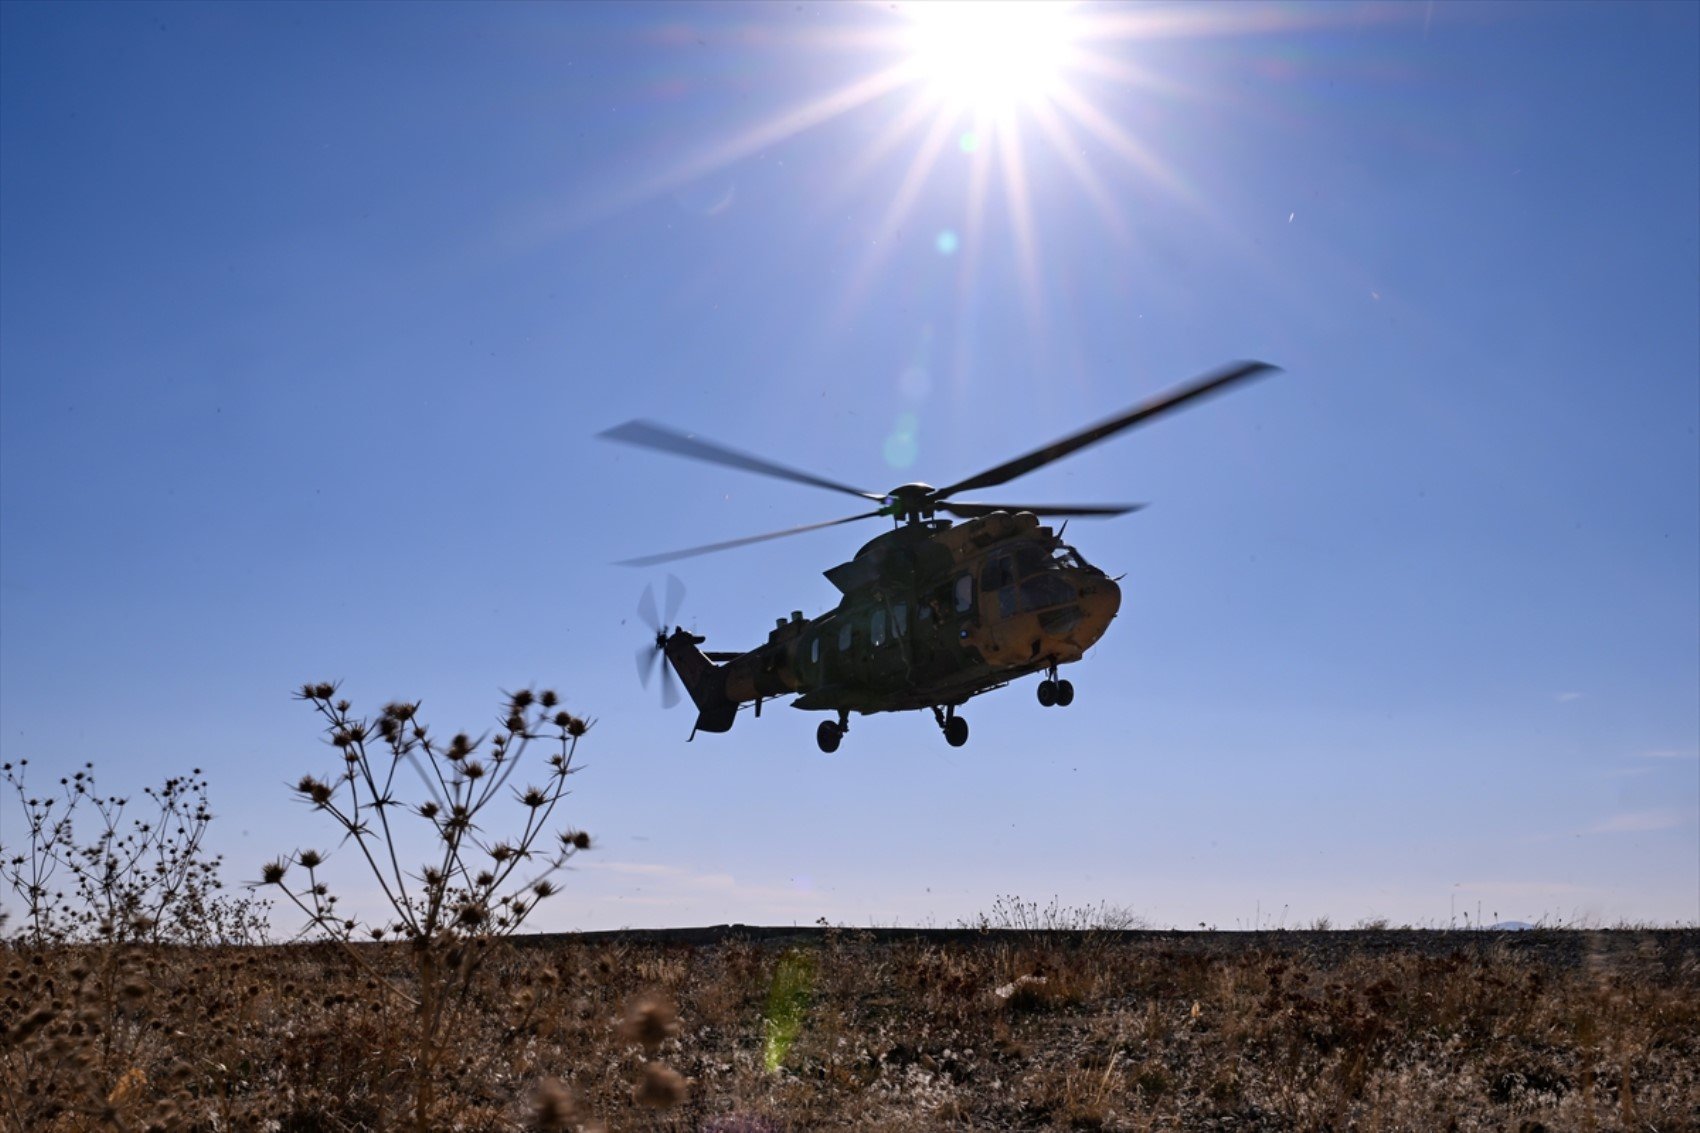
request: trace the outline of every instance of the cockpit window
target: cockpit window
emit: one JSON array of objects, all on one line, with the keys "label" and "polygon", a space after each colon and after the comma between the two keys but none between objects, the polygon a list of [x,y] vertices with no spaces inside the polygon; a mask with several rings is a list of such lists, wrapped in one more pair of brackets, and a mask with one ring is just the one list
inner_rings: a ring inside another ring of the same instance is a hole
[{"label": "cockpit window", "polygon": [[1016,576],[1025,579],[1047,569],[1050,561],[1042,548],[1036,545],[1027,545],[1016,548]]},{"label": "cockpit window", "polygon": [[886,617],[884,609],[876,609],[871,613],[870,626],[870,641],[875,646],[880,646],[885,642]]},{"label": "cockpit window", "polygon": [[1076,551],[1071,547],[1064,545],[1058,547],[1052,557],[1052,561],[1060,567],[1072,569],[1081,568],[1084,564]]},{"label": "cockpit window", "polygon": [[988,560],[982,569],[981,580],[981,590],[992,591],[1011,584],[1014,580],[1009,555],[999,554]]},{"label": "cockpit window", "polygon": [[1074,589],[1055,572],[1046,572],[1034,576],[1023,582],[1020,588],[1022,609],[1039,610],[1072,602],[1077,598]]}]

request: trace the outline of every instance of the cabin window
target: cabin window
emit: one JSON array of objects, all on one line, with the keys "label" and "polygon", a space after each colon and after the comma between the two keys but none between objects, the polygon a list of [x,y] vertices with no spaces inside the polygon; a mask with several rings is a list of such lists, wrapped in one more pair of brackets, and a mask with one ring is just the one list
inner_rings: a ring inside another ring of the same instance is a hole
[{"label": "cabin window", "polygon": [[901,602],[892,604],[892,633],[894,637],[900,638],[906,635],[908,630],[907,623],[907,605]]},{"label": "cabin window", "polygon": [[821,637],[817,635],[811,640],[810,651],[810,659],[812,664],[819,665],[821,658]]},{"label": "cabin window", "polygon": [[1074,589],[1055,573],[1042,573],[1026,580],[1020,587],[1022,609],[1037,610],[1070,603],[1077,598]]},{"label": "cabin window", "polygon": [[982,570],[981,579],[981,590],[986,591],[997,590],[1014,582],[1009,555],[1000,554],[988,560]]},{"label": "cabin window", "polygon": [[851,649],[853,642],[853,624],[847,620],[840,630],[838,637],[838,647],[840,652],[847,652]]},{"label": "cabin window", "polygon": [[1042,547],[1029,544],[1018,548],[1016,552],[1016,576],[1025,579],[1047,569],[1050,561]]},{"label": "cabin window", "polygon": [[886,617],[884,609],[877,609],[872,612],[870,620],[870,641],[875,646],[879,646],[885,643]]},{"label": "cabin window", "polygon": [[970,575],[964,574],[958,578],[955,587],[955,608],[958,613],[966,613],[971,609],[973,598],[973,581]]}]

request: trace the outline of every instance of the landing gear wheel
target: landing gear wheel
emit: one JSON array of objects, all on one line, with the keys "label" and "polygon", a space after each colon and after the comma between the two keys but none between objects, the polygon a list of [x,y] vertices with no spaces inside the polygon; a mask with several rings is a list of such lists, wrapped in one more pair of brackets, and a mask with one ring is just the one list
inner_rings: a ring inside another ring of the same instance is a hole
[{"label": "landing gear wheel", "polygon": [[943,732],[947,743],[953,747],[961,747],[966,743],[969,735],[969,727],[965,719],[955,716],[950,716],[943,725]]},{"label": "landing gear wheel", "polygon": [[1050,679],[1045,679],[1037,687],[1037,698],[1041,706],[1049,708],[1059,703],[1058,683]]},{"label": "landing gear wheel", "polygon": [[1074,688],[1071,682],[1065,679],[1057,682],[1055,690],[1055,702],[1057,706],[1066,707],[1074,701]]},{"label": "landing gear wheel", "polygon": [[837,750],[843,737],[844,731],[839,725],[831,721],[822,721],[817,727],[817,744],[823,753],[831,754]]}]

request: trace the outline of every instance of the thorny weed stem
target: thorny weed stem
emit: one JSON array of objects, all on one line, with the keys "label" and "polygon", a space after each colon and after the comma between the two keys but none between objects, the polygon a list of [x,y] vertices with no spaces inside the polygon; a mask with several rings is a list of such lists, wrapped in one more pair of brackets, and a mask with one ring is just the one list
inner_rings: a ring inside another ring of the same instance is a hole
[{"label": "thorny weed stem", "polygon": [[[205,835],[212,818],[205,775],[198,769],[143,789],[145,800],[133,808],[131,797],[98,792],[92,762],[59,779],[60,797],[33,795],[26,786],[28,759],[0,764],[0,773],[16,797],[25,820],[23,842],[0,852],[0,877],[24,900],[27,939],[37,947],[70,941],[213,943],[234,935],[251,940],[259,922],[256,902],[220,898],[219,857],[206,857]],[[65,889],[52,887],[61,870],[70,883]]]},{"label": "thorny weed stem", "polygon": [[[362,922],[337,909],[337,898],[319,872],[327,855],[299,849],[264,866],[263,883],[276,886],[308,918],[304,932],[318,931],[339,944],[389,994],[415,1011],[415,1046],[410,1072],[415,1127],[434,1128],[436,1071],[450,1051],[456,1017],[471,1002],[472,984],[489,945],[516,932],[539,903],[557,891],[550,877],[591,844],[585,833],[566,828],[546,851],[543,839],[567,790],[579,742],[592,723],[560,709],[554,691],[507,693],[494,738],[456,734],[447,745],[434,741],[417,717],[420,703],[400,701],[386,705],[376,723],[357,716],[332,683],[306,684],[296,693],[323,719],[328,743],[343,755],[344,770],[329,780],[305,775],[293,790],[341,830],[343,843],[353,842],[387,905],[383,920],[364,927],[371,941],[398,938],[412,945],[414,994],[378,971],[353,946]],[[512,790],[512,801],[523,811],[513,837],[500,837],[495,807],[532,742],[549,738],[559,746],[547,761],[543,785]],[[390,813],[400,807],[426,822],[437,846],[415,874],[406,868],[399,830]],[[416,803],[403,803],[396,794],[398,769],[404,762],[415,767],[427,797]],[[286,874],[296,864],[306,871],[306,886],[289,885]]]}]

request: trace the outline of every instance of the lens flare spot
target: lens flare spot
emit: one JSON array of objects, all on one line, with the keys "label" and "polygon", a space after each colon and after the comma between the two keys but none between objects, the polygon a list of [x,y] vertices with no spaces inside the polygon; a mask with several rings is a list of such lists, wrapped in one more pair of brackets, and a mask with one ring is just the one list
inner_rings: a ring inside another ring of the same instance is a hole
[{"label": "lens flare spot", "polygon": [[918,454],[918,419],[914,413],[905,412],[899,415],[893,431],[884,443],[884,456],[889,466],[896,469],[904,469],[913,465]]},{"label": "lens flare spot", "polygon": [[935,245],[940,254],[948,256],[953,255],[958,249],[960,245],[959,237],[954,230],[946,229],[938,234]]},{"label": "lens flare spot", "polygon": [[812,957],[799,950],[793,950],[782,957],[776,966],[763,1017],[765,1031],[763,1057],[764,1067],[770,1074],[778,1071],[805,1025],[813,990],[814,963]]},{"label": "lens flare spot", "polygon": [[958,145],[961,152],[965,154],[971,154],[977,151],[980,144],[978,135],[973,131],[965,131],[959,138]]}]

